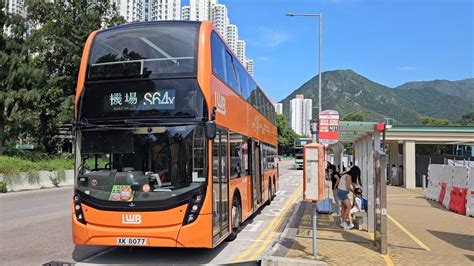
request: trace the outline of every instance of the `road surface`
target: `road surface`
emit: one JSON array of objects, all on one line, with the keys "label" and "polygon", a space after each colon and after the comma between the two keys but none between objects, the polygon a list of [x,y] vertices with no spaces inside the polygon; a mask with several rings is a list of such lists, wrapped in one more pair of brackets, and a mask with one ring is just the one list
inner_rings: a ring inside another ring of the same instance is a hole
[{"label": "road surface", "polygon": [[295,203],[301,199],[302,172],[292,168],[292,161],[281,161],[280,166],[280,181],[279,192],[271,205],[263,207],[258,213],[245,222],[237,239],[231,242],[224,242],[215,249],[189,249],[126,247],[76,246],[72,243],[71,234],[71,207],[72,187],[48,189],[34,191],[9,193],[0,195],[0,255],[3,265],[36,265],[53,261],[108,264],[113,263],[146,263],[150,264],[161,263],[169,263],[198,264],[209,263],[213,264],[257,260],[271,252],[273,247],[279,238],[283,227],[290,215]]}]

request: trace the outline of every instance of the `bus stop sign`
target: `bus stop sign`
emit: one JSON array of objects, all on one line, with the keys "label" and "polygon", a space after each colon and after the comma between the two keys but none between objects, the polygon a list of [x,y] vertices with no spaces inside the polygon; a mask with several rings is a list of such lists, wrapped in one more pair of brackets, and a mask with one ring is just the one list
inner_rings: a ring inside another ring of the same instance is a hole
[{"label": "bus stop sign", "polygon": [[311,143],[303,147],[304,162],[303,165],[303,177],[304,181],[303,188],[303,200],[312,202],[324,199],[323,198],[323,189],[324,167],[324,146],[320,144],[316,143]]},{"label": "bus stop sign", "polygon": [[319,123],[318,138],[320,143],[328,145],[336,143],[339,141],[339,114],[337,111],[329,110],[324,110],[319,115]]}]

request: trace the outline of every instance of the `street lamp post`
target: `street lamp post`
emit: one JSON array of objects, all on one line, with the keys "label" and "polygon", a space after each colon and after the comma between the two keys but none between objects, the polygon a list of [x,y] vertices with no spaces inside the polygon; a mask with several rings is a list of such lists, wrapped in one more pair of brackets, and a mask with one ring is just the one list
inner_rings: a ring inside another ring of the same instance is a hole
[{"label": "street lamp post", "polygon": [[322,13],[316,14],[303,14],[287,13],[284,15],[289,16],[293,16],[314,17],[318,17],[319,21],[319,71],[319,75],[318,73],[319,78],[318,83],[319,83],[318,94],[318,117],[321,110],[322,112],[321,96],[322,80],[321,82],[322,62],[322,19],[323,15]]},{"label": "street lamp post", "polygon": [[[319,75],[318,102],[318,117],[322,110],[321,99],[321,82],[322,60],[322,13],[316,14],[302,14],[286,13],[285,16],[292,16],[315,17],[319,17]],[[312,216],[313,238],[313,245],[312,250],[313,256],[317,256],[317,212],[316,203],[312,202]],[[319,139],[315,133],[313,136],[314,141],[318,141]],[[314,129],[316,124],[313,120],[313,124],[311,126],[312,132]],[[315,139],[318,138],[318,140]]]}]

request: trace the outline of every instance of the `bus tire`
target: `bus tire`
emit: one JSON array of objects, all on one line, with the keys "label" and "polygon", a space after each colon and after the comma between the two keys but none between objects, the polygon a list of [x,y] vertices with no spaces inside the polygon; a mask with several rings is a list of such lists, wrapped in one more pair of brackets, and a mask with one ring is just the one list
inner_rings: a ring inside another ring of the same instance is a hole
[{"label": "bus tire", "polygon": [[272,189],[273,187],[272,192],[272,200],[275,199],[276,195],[276,189],[277,191],[276,187],[275,178],[273,175],[273,178]]},{"label": "bus tire", "polygon": [[240,202],[238,198],[234,198],[232,207],[231,216],[232,214],[231,221],[231,234],[227,237],[227,241],[232,241],[236,239],[239,231],[242,218],[241,213],[241,206]]},{"label": "bus tire", "polygon": [[269,182],[268,191],[268,198],[266,204],[266,205],[270,205],[273,199],[273,191],[271,181]]}]

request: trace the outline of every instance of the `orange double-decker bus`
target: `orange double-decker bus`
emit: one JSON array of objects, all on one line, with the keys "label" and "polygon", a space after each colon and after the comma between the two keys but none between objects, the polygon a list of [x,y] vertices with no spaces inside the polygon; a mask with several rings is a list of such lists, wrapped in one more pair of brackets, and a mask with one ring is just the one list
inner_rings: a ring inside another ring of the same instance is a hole
[{"label": "orange double-decker bus", "polygon": [[231,50],[222,39],[210,22],[167,21],[129,24],[91,33],[85,45],[78,80],[75,111],[75,184],[72,205],[72,231],[74,244],[87,245],[183,247],[214,248],[225,239],[234,240],[241,224],[264,204],[270,202],[278,189],[277,136],[275,113],[271,103]]}]

